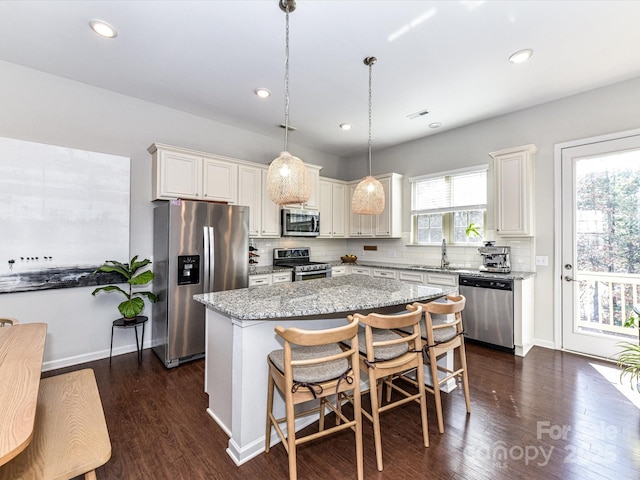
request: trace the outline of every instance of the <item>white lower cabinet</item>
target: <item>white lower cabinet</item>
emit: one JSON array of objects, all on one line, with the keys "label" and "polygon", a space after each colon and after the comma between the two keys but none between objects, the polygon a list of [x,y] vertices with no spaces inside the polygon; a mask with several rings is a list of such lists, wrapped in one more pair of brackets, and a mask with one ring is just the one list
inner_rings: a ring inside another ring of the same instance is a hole
[{"label": "white lower cabinet", "polygon": [[382,269],[380,269],[374,268],[372,274],[373,277],[380,278],[384,278],[397,279],[398,277],[398,272],[394,270]]},{"label": "white lower cabinet", "polygon": [[258,275],[250,275],[249,278],[248,285],[249,287],[270,285],[272,280],[272,274],[260,274]]},{"label": "white lower cabinet", "polygon": [[458,275],[454,274],[434,273],[428,272],[426,276],[426,284],[435,285],[447,286],[452,287],[458,287]]},{"label": "white lower cabinet", "polygon": [[337,266],[333,266],[332,269],[332,277],[341,276],[343,276],[347,274],[347,266],[345,265],[339,265]]},{"label": "white lower cabinet", "polygon": [[369,267],[356,266],[352,265],[351,268],[351,274],[370,276],[371,276],[371,268]]},{"label": "white lower cabinet", "polygon": [[283,271],[281,272],[275,272],[271,274],[258,274],[249,276],[248,286],[251,287],[260,286],[264,286],[283,283],[288,283],[292,281],[292,271]]},{"label": "white lower cabinet", "polygon": [[292,280],[292,273],[291,271],[287,271],[285,272],[277,272],[272,274],[272,284],[285,283],[290,283]]},{"label": "white lower cabinet", "polygon": [[406,271],[398,271],[398,280],[419,284],[424,284],[425,282],[424,274],[420,272]]}]

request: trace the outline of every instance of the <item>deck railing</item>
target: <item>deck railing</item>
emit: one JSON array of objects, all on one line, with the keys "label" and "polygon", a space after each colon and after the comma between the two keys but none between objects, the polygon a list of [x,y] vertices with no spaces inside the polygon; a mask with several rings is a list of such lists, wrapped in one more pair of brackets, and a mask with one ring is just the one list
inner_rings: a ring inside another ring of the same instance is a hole
[{"label": "deck railing", "polygon": [[638,304],[640,284],[640,275],[635,274],[602,273],[588,272],[578,272],[577,277],[578,285],[577,307],[579,312],[578,327],[599,331],[623,337],[637,338],[638,333],[633,329],[624,327],[625,322],[633,312],[633,306]]}]

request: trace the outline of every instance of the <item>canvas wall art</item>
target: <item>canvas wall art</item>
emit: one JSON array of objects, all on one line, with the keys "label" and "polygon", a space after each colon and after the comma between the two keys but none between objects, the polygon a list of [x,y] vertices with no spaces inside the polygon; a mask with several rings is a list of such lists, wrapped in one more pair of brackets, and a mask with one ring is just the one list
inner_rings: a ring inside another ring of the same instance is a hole
[{"label": "canvas wall art", "polygon": [[129,255],[130,158],[6,138],[0,138],[0,293],[90,285],[103,283],[100,278],[92,275],[93,271],[107,259],[127,261]]}]

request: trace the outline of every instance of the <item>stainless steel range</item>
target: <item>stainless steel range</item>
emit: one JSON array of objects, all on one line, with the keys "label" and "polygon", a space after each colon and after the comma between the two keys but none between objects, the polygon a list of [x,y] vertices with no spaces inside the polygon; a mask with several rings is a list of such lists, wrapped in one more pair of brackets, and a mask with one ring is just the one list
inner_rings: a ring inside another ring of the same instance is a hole
[{"label": "stainless steel range", "polygon": [[290,267],[293,271],[293,280],[296,281],[330,277],[332,276],[331,265],[326,263],[314,262],[310,261],[310,247],[299,247],[297,248],[275,248],[273,251],[273,265],[281,267]]}]

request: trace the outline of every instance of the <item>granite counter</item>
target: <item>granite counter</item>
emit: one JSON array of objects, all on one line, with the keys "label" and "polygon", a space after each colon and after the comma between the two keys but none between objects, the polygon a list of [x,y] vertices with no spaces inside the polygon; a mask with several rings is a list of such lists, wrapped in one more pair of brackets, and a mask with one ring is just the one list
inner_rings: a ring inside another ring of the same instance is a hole
[{"label": "granite counter", "polygon": [[345,317],[352,312],[366,313],[373,310],[380,311],[390,307],[394,308],[415,302],[427,302],[450,293],[454,293],[456,289],[437,286],[417,285],[390,279],[373,278],[357,275],[347,276],[279,284],[195,295],[194,299],[204,304],[208,308],[230,316],[237,320],[281,319],[292,318],[303,319],[325,317]]}]

